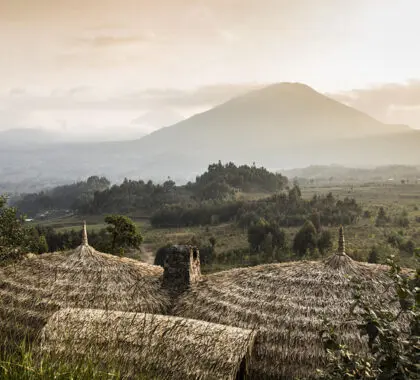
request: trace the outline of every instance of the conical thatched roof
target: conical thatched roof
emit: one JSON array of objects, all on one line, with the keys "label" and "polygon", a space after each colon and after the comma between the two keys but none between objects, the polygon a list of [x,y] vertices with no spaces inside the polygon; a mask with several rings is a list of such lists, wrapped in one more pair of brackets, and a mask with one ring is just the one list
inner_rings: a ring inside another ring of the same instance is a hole
[{"label": "conical thatched roof", "polygon": [[320,334],[325,326],[325,319],[329,320],[337,329],[337,333],[350,348],[357,350],[367,349],[366,341],[360,339],[353,316],[350,316],[350,307],[354,300],[355,283],[361,286],[362,295],[374,303],[390,301],[393,295],[392,287],[387,286],[390,281],[386,274],[386,267],[353,261],[344,251],[344,237],[341,230],[340,237],[340,248],[337,254],[323,261],[305,261],[266,265],[230,270],[209,275],[179,299],[173,314],[189,318],[193,318],[248,329],[256,329],[257,333],[251,369],[252,378],[279,378],[290,379],[314,374],[316,368],[320,368],[325,357],[325,352]]},{"label": "conical thatched roof", "polygon": [[41,348],[55,358],[67,362],[83,358],[95,363],[103,363],[116,366],[124,377],[129,377],[144,373],[149,378],[175,379],[236,379],[245,374],[254,339],[254,333],[248,330],[193,320],[168,316],[87,309],[63,309],[54,314],[42,331]]},{"label": "conical thatched roof", "polygon": [[102,309],[156,313],[161,313],[165,311],[169,301],[165,293],[161,288],[162,268],[133,260],[100,253],[88,245],[86,232],[84,228],[83,242],[79,247],[72,251],[31,256],[0,270],[0,342],[6,334],[17,340],[22,339],[27,333],[32,339],[45,323],[47,318],[56,310],[61,307],[70,307]]}]

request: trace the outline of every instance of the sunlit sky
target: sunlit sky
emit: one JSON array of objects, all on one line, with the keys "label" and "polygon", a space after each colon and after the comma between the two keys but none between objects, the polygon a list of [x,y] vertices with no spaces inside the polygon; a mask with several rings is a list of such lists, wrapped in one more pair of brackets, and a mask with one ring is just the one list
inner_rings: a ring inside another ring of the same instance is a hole
[{"label": "sunlit sky", "polygon": [[96,133],[137,135],[176,121],[261,85],[284,81],[305,83],[324,93],[328,93],[386,122],[406,123],[420,129],[420,52],[418,48],[420,1],[415,0],[122,0],[0,0],[0,130],[31,127],[44,128],[73,134]]}]

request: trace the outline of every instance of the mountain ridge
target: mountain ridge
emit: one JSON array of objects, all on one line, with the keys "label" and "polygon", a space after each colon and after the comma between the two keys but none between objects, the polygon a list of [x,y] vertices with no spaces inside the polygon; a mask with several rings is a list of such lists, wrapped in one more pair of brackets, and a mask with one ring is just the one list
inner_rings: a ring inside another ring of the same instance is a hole
[{"label": "mountain ridge", "polygon": [[[226,131],[227,127],[231,130],[233,126],[239,128],[240,124],[250,127],[264,128],[264,126],[249,125],[253,123],[261,123],[271,127],[276,124],[284,129],[290,123],[300,122],[299,133],[311,123],[310,117],[319,118],[312,121],[318,127],[316,135],[325,139],[330,137],[331,129],[323,130],[323,135],[319,136],[319,129],[324,125],[343,122],[346,117],[350,117],[365,127],[376,127],[374,131],[365,131],[363,134],[361,128],[357,131],[350,127],[345,135],[336,135],[331,138],[355,137],[355,132],[364,135],[395,133],[402,132],[405,127],[382,123],[372,117],[324,95],[321,94],[305,84],[285,82],[271,85],[234,98],[205,112],[200,113],[180,122],[154,132],[140,139],[150,139],[165,133],[174,133],[182,128],[192,133],[195,126],[203,128],[218,127],[223,122],[222,128]],[[336,115],[331,114],[333,107]],[[340,111],[345,115],[339,115]]]},{"label": "mountain ridge", "polygon": [[286,168],[334,164],[351,166],[399,164],[420,165],[420,158],[417,152],[420,145],[420,132],[405,126],[384,124],[363,113],[323,95],[306,85],[289,83],[282,83],[269,86],[232,99],[211,109],[136,140],[117,142],[51,145],[44,149],[32,147],[19,150],[10,148],[0,149],[0,167],[0,175],[4,181],[16,181],[34,176],[39,179],[45,176],[76,179],[94,174],[103,175],[117,181],[125,177],[162,179],[168,176],[188,179],[204,170],[209,163],[221,160],[225,162],[232,161],[239,164],[256,162],[266,167],[282,167]]}]

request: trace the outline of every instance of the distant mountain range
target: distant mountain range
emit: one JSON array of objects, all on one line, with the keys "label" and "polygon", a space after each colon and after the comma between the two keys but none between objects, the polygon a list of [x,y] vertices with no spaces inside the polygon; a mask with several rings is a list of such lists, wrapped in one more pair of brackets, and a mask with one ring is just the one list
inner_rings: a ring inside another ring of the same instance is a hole
[{"label": "distant mountain range", "polygon": [[359,111],[331,99],[302,84],[294,83],[280,83],[263,88],[233,99],[208,111],[152,133],[138,140],[121,142],[74,144],[55,143],[45,147],[37,147],[27,143],[20,147],[4,144],[0,151],[0,175],[3,181],[12,182],[30,178],[40,181],[44,178],[61,178],[66,182],[95,174],[106,175],[113,180],[120,180],[125,177],[162,180],[168,176],[177,179],[187,179],[202,171],[208,164],[219,160],[240,163],[256,163],[271,168],[287,168],[335,164],[351,166],[384,165],[397,164],[420,165],[420,132],[403,125],[390,125],[384,124]]}]

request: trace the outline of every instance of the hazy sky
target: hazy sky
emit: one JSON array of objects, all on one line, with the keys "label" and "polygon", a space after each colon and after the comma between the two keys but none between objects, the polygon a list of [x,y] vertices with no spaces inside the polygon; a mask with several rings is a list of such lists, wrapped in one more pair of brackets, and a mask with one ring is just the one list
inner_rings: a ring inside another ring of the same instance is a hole
[{"label": "hazy sky", "polygon": [[285,81],[302,81],[321,92],[327,92],[385,121],[409,123],[420,129],[420,52],[418,48],[420,0],[60,0],[0,0],[0,130],[19,127],[40,127],[75,133],[99,132],[140,133],[164,123],[168,124],[263,84]]}]

